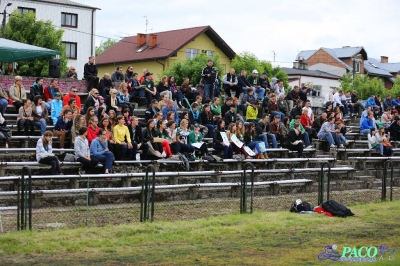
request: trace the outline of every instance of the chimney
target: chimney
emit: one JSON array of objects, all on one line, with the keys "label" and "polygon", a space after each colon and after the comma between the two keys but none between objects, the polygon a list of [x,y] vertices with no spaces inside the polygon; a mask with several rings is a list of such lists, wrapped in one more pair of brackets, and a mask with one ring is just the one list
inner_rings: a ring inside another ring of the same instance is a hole
[{"label": "chimney", "polygon": [[157,44],[157,35],[155,34],[150,34],[149,46],[150,48],[154,48]]},{"label": "chimney", "polygon": [[388,57],[386,56],[381,56],[381,63],[388,63]]},{"label": "chimney", "polygon": [[140,47],[146,43],[146,34],[142,34],[138,33],[137,36],[137,46]]}]

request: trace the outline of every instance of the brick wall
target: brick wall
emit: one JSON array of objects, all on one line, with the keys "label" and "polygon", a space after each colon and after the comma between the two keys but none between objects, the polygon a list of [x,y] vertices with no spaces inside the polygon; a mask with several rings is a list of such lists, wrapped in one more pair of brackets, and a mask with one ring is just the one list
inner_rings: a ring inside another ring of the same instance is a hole
[{"label": "brick wall", "polygon": [[[365,74],[364,65],[364,60],[361,56],[359,57],[354,57],[361,60],[360,69],[360,74]],[[340,59],[351,67],[353,67],[353,63],[352,58],[342,58]]]},{"label": "brick wall", "polygon": [[[69,91],[72,86],[76,87],[78,91],[78,93],[86,93],[87,91],[87,82],[83,80],[82,80],[81,80],[59,79],[59,85],[64,93]],[[3,89],[3,90],[8,91],[10,87],[14,84],[14,77],[12,76],[0,76],[0,84]],[[22,83],[26,91],[29,92],[31,86],[32,86],[36,79],[35,77],[21,77],[23,78]],[[50,85],[50,78],[44,78],[43,87]]]},{"label": "brick wall", "polygon": [[337,61],[337,60],[330,55],[326,52],[324,50],[320,49],[312,56],[307,60],[308,65],[311,66],[316,64],[321,63],[338,67],[343,68],[345,68],[345,66]]}]

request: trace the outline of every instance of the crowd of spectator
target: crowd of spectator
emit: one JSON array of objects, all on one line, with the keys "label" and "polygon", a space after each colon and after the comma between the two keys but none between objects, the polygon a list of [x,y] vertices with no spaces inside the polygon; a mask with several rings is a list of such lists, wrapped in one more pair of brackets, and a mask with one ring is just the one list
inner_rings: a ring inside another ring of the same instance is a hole
[{"label": "crowd of spectator", "polygon": [[[177,85],[173,76],[163,76],[156,87],[152,73],[145,68],[141,77],[129,65],[124,74],[122,67],[118,66],[113,74],[106,73],[99,79],[94,55],[84,66],[84,77],[87,81],[88,98],[82,103],[75,87],[69,88],[69,93],[64,93],[58,84],[58,79],[51,79],[50,86],[43,86],[43,78],[37,78],[30,88],[29,95],[22,85],[22,77],[15,75],[15,83],[9,89],[9,94],[0,87],[0,112],[3,117],[8,104],[13,104],[17,113],[17,127],[19,132],[26,135],[33,134],[37,127],[42,136],[37,145],[37,161],[52,165],[52,173],[59,174],[61,171],[52,154],[51,137],[59,137],[60,148],[74,147],[76,160],[82,163],[81,173],[84,173],[99,162],[104,162],[104,173],[111,173],[114,160],[145,160],[150,156],[161,158],[167,158],[177,154],[184,154],[194,160],[210,157],[204,137],[212,138],[214,150],[220,151],[224,160],[238,155],[248,158],[269,158],[266,149],[284,147],[297,152],[299,157],[304,157],[303,148],[312,148],[313,139],[327,140],[331,149],[341,148],[348,144],[346,137],[348,130],[344,124],[344,119],[357,114],[361,116],[360,133],[368,135],[370,148],[376,149],[383,155],[390,154],[391,150],[383,147],[384,140],[400,140],[400,120],[397,115],[400,108],[400,97],[393,99],[388,95],[382,104],[380,97],[372,95],[363,105],[357,98],[357,92],[330,91],[325,97],[324,107],[325,111],[319,116],[314,115],[309,98],[315,94],[315,90],[303,84],[286,92],[283,82],[274,77],[269,80],[267,71],[260,74],[254,69],[248,77],[246,70],[241,70],[238,76],[233,68],[220,79],[218,73],[210,59],[201,72],[202,95],[190,83],[190,79],[185,77],[182,84]],[[146,108],[144,120],[134,115],[134,99]],[[75,69],[72,65],[62,77],[72,79],[78,79]],[[54,125],[53,131],[45,131],[49,123]],[[224,93],[222,98],[221,87]]]}]

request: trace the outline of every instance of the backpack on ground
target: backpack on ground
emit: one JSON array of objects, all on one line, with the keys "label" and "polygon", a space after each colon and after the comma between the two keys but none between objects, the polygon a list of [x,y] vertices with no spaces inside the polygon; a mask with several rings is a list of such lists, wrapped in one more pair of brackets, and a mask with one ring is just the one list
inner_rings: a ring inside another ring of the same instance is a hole
[{"label": "backpack on ground", "polygon": [[350,209],[349,209],[343,205],[333,200],[328,200],[322,204],[322,207],[325,211],[329,212],[335,216],[342,217],[354,216]]},{"label": "backpack on ground", "polygon": [[299,200],[301,199],[296,199],[298,200],[294,201],[290,209],[290,212],[294,212],[309,211],[313,211],[312,207],[311,206],[308,202],[304,201]]}]

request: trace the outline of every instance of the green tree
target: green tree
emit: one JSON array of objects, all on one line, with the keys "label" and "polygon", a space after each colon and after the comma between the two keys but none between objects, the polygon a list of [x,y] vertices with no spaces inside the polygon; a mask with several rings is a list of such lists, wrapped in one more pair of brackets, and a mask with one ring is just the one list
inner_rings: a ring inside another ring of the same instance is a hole
[{"label": "green tree", "polygon": [[[52,24],[50,20],[46,21],[35,19],[35,13],[31,12],[28,12],[22,15],[16,9],[10,16],[8,23],[6,25],[6,35],[8,39],[28,44],[50,49],[55,50],[60,52],[60,60],[61,74],[67,70],[67,58],[65,53],[66,49],[65,45],[62,42],[62,36],[64,31],[61,29],[56,29]],[[49,61],[52,57],[40,59],[18,62],[18,74],[25,76],[31,76],[35,77],[42,76],[48,76],[49,70]]]},{"label": "green tree", "polygon": [[[190,77],[190,83],[194,85],[200,83],[202,69],[207,65],[207,60],[211,58],[205,54],[200,54],[193,58],[189,58],[183,61],[177,61],[173,63],[171,67],[161,73],[162,74],[158,77],[160,81],[162,75],[174,76],[176,82],[179,86],[183,81],[183,77]],[[212,58],[213,62],[213,66],[218,70],[221,75],[222,68],[219,61],[219,57],[220,56],[216,55]]]},{"label": "green tree", "polygon": [[242,70],[246,70],[249,76],[252,71],[256,69],[260,74],[267,71],[269,80],[273,77],[275,77],[279,80],[284,82],[284,86],[287,90],[289,87],[288,80],[288,76],[279,66],[274,68],[270,62],[263,60],[259,60],[254,54],[248,52],[244,52],[237,54],[234,58],[231,63],[231,68],[235,69],[238,75]]},{"label": "green tree", "polygon": [[367,74],[363,75],[356,74],[353,81],[352,77],[352,73],[348,73],[343,75],[342,79],[340,81],[341,87],[345,92],[355,90],[358,92],[358,97],[364,100],[368,98],[371,94],[380,95],[384,98],[387,94],[395,92],[392,90],[387,90],[384,86],[384,84],[382,80],[376,77],[372,78]]},{"label": "green tree", "polygon": [[96,46],[95,51],[95,55],[97,56],[105,51],[116,43],[118,42],[110,38],[103,42],[102,40],[101,43],[100,42],[99,46]]}]

